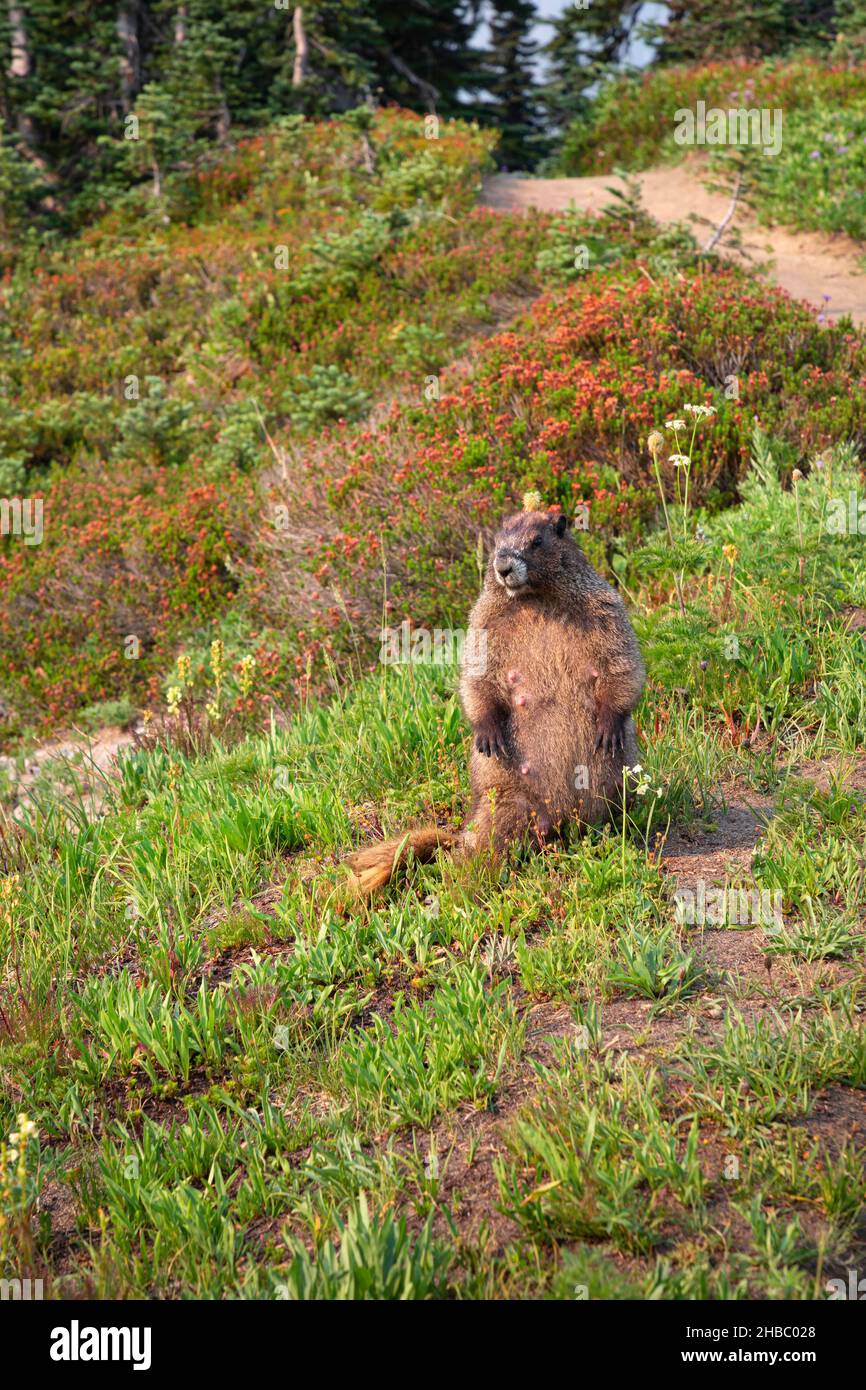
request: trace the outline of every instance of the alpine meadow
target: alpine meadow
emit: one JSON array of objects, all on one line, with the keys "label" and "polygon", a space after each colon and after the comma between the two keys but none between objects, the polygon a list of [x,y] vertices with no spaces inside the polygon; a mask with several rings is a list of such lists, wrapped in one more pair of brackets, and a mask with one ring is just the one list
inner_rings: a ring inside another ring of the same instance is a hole
[{"label": "alpine meadow", "polygon": [[160,1372],[178,1305],[220,1301],[219,1319],[170,1356],[184,1370],[220,1369],[219,1340],[286,1336],[286,1301],[567,1302],[629,1370],[703,1360],[830,1363],[850,1329],[840,1302],[866,1299],[866,11],[862,0],[683,0],[524,1],[0,0],[0,1299],[46,1305],[32,1364],[113,1359]]}]

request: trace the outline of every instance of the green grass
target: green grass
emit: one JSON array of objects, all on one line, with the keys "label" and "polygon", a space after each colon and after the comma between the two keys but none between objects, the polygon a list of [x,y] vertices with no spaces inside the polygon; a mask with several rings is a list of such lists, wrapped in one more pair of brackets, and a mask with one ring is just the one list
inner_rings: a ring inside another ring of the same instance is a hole
[{"label": "green grass", "polygon": [[[49,1298],[821,1298],[828,1274],[863,1265],[864,1146],[850,1116],[864,1114],[866,1055],[863,1026],[866,662],[864,538],[836,524],[863,487],[855,397],[863,343],[696,256],[687,237],[664,238],[627,201],[588,230],[574,215],[514,223],[468,212],[487,140],[456,125],[433,153],[412,116],[393,112],[376,126],[376,176],[356,164],[356,131],[291,124],[235,151],[227,183],[204,181],[188,214],[152,231],[136,321],[149,372],[171,376],[136,406],[90,399],[94,358],[128,370],[112,307],[100,347],[92,292],[114,300],[125,212],[101,225],[59,289],[23,260],[4,291],[38,372],[11,358],[0,389],[25,401],[49,375],[62,398],[39,415],[10,414],[9,458],[58,497],[72,549],[119,546],[124,563],[82,573],[76,640],[60,606],[24,653],[19,613],[6,615],[21,719],[35,701],[50,719],[77,708],[84,733],[135,716],[87,602],[116,635],[130,601],[128,507],[136,506],[159,577],[176,567],[184,583],[134,593],[162,626],[145,672],[154,714],[92,803],[82,763],[44,766],[20,805],[5,769],[0,787],[0,1140],[0,1276],[43,1278]],[[588,554],[624,591],[650,674],[638,711],[642,766],[627,815],[535,853],[521,845],[504,861],[414,863],[369,906],[352,899],[342,861],[353,845],[427,821],[458,826],[467,809],[466,736],[451,662],[370,666],[383,611],[431,625],[463,618],[478,575],[478,532],[528,485],[568,509],[592,500]],[[674,842],[682,872],[781,897],[783,922],[726,930],[681,921],[664,851]],[[410,391],[495,316],[496,295],[534,290],[541,279],[555,289],[451,378],[437,403],[402,400],[376,425],[332,426],[396,388]],[[261,473],[260,395],[298,527],[269,550],[249,474]],[[672,464],[657,488],[645,437],[699,400],[718,407],[691,435],[691,506]],[[733,797],[762,806],[760,843],[729,875],[715,837]],[[298,249],[290,284],[258,263],[278,227]],[[17,555],[6,578],[20,596],[43,591],[36,558]],[[574,240],[586,236],[594,264],[574,282]],[[742,374],[743,402],[720,398],[731,362]],[[294,455],[281,449],[331,420],[323,437]],[[292,679],[292,716],[268,701]],[[223,262],[202,278],[202,252]]]},{"label": "green grass", "polygon": [[[705,566],[684,578],[685,619],[663,568],[644,578],[638,550],[623,571],[652,678],[640,710],[645,788],[626,821],[492,868],[487,862],[416,864],[368,910],[348,898],[341,856],[368,835],[372,807],[386,833],[432,816],[457,824],[466,804],[465,743],[451,665],[384,666],[266,735],[186,751],[166,736],[124,756],[104,813],[92,819],[80,799],[41,799],[1,825],[0,1129],[18,1133],[22,1112],[37,1126],[0,1165],[2,1268],[46,1277],[49,1296],[341,1298],[530,1297],[776,1298],[821,1296],[826,1272],[862,1261],[862,1147],[809,1129],[816,1094],[860,1097],[866,1087],[866,1044],[862,1027],[862,801],[844,774],[864,736],[865,643],[838,615],[861,596],[860,537],[826,533],[827,497],[857,483],[851,451],[839,450],[793,490],[781,486],[771,443],[759,435],[742,506],[706,519]],[[714,933],[680,924],[659,849],[669,831],[706,835],[726,812],[721,785],[735,776],[773,800],[751,872],[754,885],[783,891],[785,929],[746,928],[774,968],[800,970],[792,994],[731,973],[706,959]],[[804,758],[841,760],[826,792],[793,775]],[[740,653],[728,659],[717,648],[722,610]],[[482,1220],[469,1222],[469,1186],[482,1183]],[[761,709],[757,744],[742,736]]]}]

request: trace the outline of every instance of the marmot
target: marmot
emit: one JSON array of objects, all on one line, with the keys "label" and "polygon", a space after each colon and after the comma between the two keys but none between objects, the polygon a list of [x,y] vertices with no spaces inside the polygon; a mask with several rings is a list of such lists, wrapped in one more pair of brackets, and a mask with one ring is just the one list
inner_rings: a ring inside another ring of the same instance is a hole
[{"label": "marmot", "polygon": [[597,574],[568,530],[565,516],[529,510],[509,518],[498,532],[481,594],[473,608],[463,654],[460,687],[462,707],[473,732],[470,765],[472,810],[464,831],[428,827],[358,851],[349,858],[359,892],[369,893],[386,883],[409,850],[420,860],[430,860],[439,846],[498,855],[509,844],[531,833],[540,844],[571,822],[598,823],[622,802],[623,768],[637,763],[636,734],[631,714],[643,690],[645,671],[638,644],[619,594]]}]

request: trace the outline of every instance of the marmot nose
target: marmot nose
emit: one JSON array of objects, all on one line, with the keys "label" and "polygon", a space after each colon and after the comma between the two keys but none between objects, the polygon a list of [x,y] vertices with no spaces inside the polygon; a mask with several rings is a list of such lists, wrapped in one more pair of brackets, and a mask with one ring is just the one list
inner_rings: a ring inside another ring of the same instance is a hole
[{"label": "marmot nose", "polygon": [[495,569],[497,574],[504,579],[512,572],[513,566],[511,559],[504,558],[495,561]]}]

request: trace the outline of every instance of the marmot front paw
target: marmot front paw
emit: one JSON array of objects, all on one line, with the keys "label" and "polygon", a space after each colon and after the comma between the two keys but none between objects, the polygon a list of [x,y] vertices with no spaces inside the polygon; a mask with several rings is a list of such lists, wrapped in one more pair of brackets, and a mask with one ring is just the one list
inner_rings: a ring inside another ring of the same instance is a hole
[{"label": "marmot front paw", "polygon": [[597,734],[595,744],[595,751],[601,750],[607,754],[612,754],[618,749],[623,751],[625,739],[625,722],[626,716],[613,710],[607,706],[599,706],[597,713]]},{"label": "marmot front paw", "polygon": [[475,730],[475,746],[478,751],[488,757],[494,756],[503,760],[507,753],[507,745],[504,725],[494,716],[490,716],[479,724]]}]

